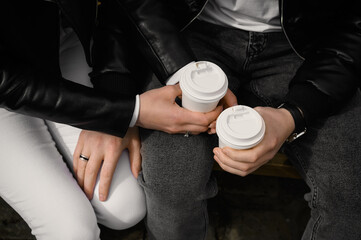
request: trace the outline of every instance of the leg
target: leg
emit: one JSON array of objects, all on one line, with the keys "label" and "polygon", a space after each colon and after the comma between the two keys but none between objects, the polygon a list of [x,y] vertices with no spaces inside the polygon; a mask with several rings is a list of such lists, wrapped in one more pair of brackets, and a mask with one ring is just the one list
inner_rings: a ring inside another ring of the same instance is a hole
[{"label": "leg", "polygon": [[[129,157],[127,152],[125,151],[120,158],[116,169],[113,178],[109,194],[109,199],[104,202],[99,201],[98,191],[99,185],[99,178],[97,181],[93,198],[91,202],[97,216],[98,222],[110,228],[119,230],[131,227],[143,219],[146,210],[144,193],[133,176],[130,170]],[[82,47],[75,33],[70,29],[61,29],[60,63],[63,77],[86,86],[92,87],[87,73],[91,71],[86,62]],[[81,130],[67,125],[50,122],[47,122],[52,135],[55,140],[60,151],[64,157],[69,167],[72,169],[72,154],[76,146],[79,134]]]},{"label": "leg", "polygon": [[2,134],[0,140],[0,194],[3,199],[18,212],[27,223],[32,230],[37,239],[99,239],[99,230],[94,212],[89,202],[77,185],[70,172],[64,163],[60,154],[59,154],[43,120],[29,117],[9,112],[0,108],[0,131]]},{"label": "leg", "polygon": [[[359,149],[361,125],[358,120],[361,113],[361,97],[359,91],[352,101],[339,113],[323,121],[319,121],[308,128],[307,134],[291,144],[286,144],[285,151],[299,171],[312,191],[305,196],[311,209],[311,216],[302,239],[306,240],[315,239],[361,239],[361,209],[360,205],[361,197],[361,181],[359,175],[361,168],[358,160],[361,155],[361,149]],[[250,105],[267,105],[275,107],[281,102],[287,92],[288,83],[293,76],[301,62],[290,50],[284,37],[274,34],[267,34],[261,47],[253,49],[253,58],[250,58],[247,70],[252,72],[252,79],[247,90],[251,91],[254,97],[246,99]]]},{"label": "leg", "polygon": [[310,127],[306,136],[293,144],[287,149],[295,165],[300,171],[312,191],[304,196],[311,209],[311,218],[308,223],[307,227],[302,239],[306,240],[313,239],[344,239],[355,240],[361,238],[361,180],[360,176],[361,168],[359,161],[361,155],[360,140],[361,125],[359,119],[361,115],[361,95],[359,91],[354,98],[342,112]]},{"label": "leg", "polygon": [[182,135],[171,135],[161,132],[141,129],[142,145],[143,171],[139,178],[146,194],[147,211],[146,222],[148,230],[149,238],[158,240],[165,239],[169,240],[178,239],[204,239],[208,222],[208,218],[206,204],[206,199],[214,196],[217,192],[215,180],[210,177],[213,164],[212,155],[212,138],[206,134],[186,138]]},{"label": "leg", "polygon": [[[202,134],[195,136],[185,137],[181,134],[173,135],[158,131],[144,129],[140,129],[142,144],[141,154],[143,159],[142,164],[142,172],[138,178],[145,191],[147,208],[146,223],[149,239],[165,240],[204,239],[206,235],[206,231],[208,223],[208,217],[206,201],[209,198],[215,196],[217,191],[215,179],[210,178],[213,164],[212,153],[213,138],[207,134]],[[153,78],[148,87],[148,89],[160,87],[158,80]]]},{"label": "leg", "polygon": [[1,148],[0,161],[0,194],[23,218],[29,225],[37,239],[99,239],[99,235],[100,231],[97,225],[96,217],[91,205],[77,184],[58,151],[46,125],[43,120],[9,112],[0,108],[0,131],[2,134],[0,140]]},{"label": "leg", "polygon": [[[121,156],[113,176],[112,183],[110,188],[108,200],[104,202],[99,201],[99,177],[97,180],[94,192],[94,196],[91,202],[97,217],[99,223],[110,228],[120,230],[128,228],[133,226],[144,218],[146,210],[145,205],[145,199],[143,191],[132,174],[130,168],[128,152],[126,150]],[[74,152],[81,129],[75,128],[67,125],[51,122],[47,122],[52,136],[56,143],[59,150],[64,157],[70,169],[72,170],[72,153]]]}]

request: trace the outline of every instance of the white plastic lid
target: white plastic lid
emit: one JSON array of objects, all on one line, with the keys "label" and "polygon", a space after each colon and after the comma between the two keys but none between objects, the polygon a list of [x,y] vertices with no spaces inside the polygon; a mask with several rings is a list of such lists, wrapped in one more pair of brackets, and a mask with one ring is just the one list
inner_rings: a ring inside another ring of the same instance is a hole
[{"label": "white plastic lid", "polygon": [[210,62],[204,61],[199,61],[189,65],[184,71],[180,81],[180,85],[183,92],[185,92],[192,97],[198,100],[203,101],[215,101],[219,100],[226,94],[228,87],[228,80],[225,74],[222,69],[215,64]]},{"label": "white plastic lid", "polygon": [[224,144],[231,147],[238,149],[245,149],[250,148],[258,144],[263,138],[265,131],[265,124],[263,119],[258,112],[247,106],[239,105],[237,106],[231,107],[223,111],[220,115],[217,120],[216,127],[217,134]]}]

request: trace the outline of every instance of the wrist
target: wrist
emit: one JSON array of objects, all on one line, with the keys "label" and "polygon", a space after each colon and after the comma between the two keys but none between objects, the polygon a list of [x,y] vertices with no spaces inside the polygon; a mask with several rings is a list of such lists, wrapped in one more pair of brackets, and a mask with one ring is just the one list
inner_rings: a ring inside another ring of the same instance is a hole
[{"label": "wrist", "polygon": [[289,142],[291,142],[295,140],[305,134],[307,130],[306,124],[303,112],[299,107],[293,104],[289,103],[283,103],[278,107],[279,109],[282,108],[288,111],[292,117],[293,119],[294,124],[294,128],[292,132],[286,141]]},{"label": "wrist", "polygon": [[280,108],[276,110],[278,110],[280,114],[280,117],[282,121],[281,123],[283,128],[285,129],[285,136],[287,137],[291,135],[295,130],[295,123],[293,118],[290,112],[287,110],[283,108]]}]

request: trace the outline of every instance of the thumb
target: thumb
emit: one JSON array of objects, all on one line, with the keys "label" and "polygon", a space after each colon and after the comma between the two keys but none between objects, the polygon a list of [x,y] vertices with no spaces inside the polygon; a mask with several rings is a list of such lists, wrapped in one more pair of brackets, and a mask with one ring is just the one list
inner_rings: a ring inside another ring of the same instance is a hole
[{"label": "thumb", "polygon": [[182,91],[179,84],[175,84],[177,85],[170,85],[165,87],[167,87],[169,91],[168,91],[171,97],[174,98],[175,98],[182,95]]},{"label": "thumb", "polygon": [[237,105],[238,105],[237,98],[234,94],[230,89],[228,89],[226,94],[223,99],[223,103],[225,103],[227,107],[231,107]]}]

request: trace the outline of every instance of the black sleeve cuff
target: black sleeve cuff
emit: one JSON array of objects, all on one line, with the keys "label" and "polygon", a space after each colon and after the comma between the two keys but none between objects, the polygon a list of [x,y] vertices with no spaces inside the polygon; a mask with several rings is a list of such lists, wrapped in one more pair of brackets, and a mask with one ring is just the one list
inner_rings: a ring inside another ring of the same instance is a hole
[{"label": "black sleeve cuff", "polygon": [[294,132],[298,134],[305,131],[307,129],[306,122],[304,116],[304,115],[301,109],[295,105],[285,102],[287,103],[283,103],[279,108],[283,108],[289,111],[292,116],[294,120],[295,125],[295,129]]},{"label": "black sleeve cuff", "polygon": [[331,101],[330,97],[320,91],[314,86],[310,83],[308,84],[296,84],[291,87],[285,101],[290,104],[298,107],[303,113],[305,123],[308,127],[313,123],[315,119],[326,117],[334,112],[334,106],[336,103]]}]

